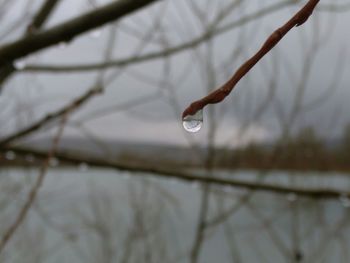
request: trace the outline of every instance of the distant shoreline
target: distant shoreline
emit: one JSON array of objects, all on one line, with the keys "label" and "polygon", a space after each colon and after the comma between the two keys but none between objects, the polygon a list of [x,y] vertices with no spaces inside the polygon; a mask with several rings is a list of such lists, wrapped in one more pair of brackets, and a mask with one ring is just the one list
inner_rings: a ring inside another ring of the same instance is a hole
[{"label": "distant shoreline", "polygon": [[[213,162],[213,167],[217,169],[233,170],[287,171],[294,172],[340,172],[345,173],[350,172],[350,156],[348,152],[332,150],[318,149],[311,150],[307,147],[298,148],[292,147],[268,148],[264,146],[254,145],[242,149],[228,150],[218,149]],[[113,164],[118,165],[132,167],[161,167],[167,169],[202,169],[206,164],[191,157],[191,150],[183,150],[183,154],[180,159],[172,158],[158,151],[143,153],[127,151],[121,152],[111,160],[110,157],[107,162],[101,155],[89,154],[81,154],[65,152],[58,152],[55,158],[51,162],[51,167],[75,167],[78,165],[87,165],[93,167],[107,168]],[[0,149],[0,168],[11,167],[39,167],[46,158],[46,151],[29,148],[25,148],[13,147],[15,148]],[[184,155],[190,156],[185,159]]]}]

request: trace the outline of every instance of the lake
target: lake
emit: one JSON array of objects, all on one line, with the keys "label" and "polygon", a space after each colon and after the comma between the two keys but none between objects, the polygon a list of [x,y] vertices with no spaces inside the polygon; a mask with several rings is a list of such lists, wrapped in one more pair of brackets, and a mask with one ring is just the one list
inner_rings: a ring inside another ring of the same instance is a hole
[{"label": "lake", "polygon": [[[1,262],[188,262],[196,241],[203,188],[202,184],[185,182],[173,179],[159,179],[147,174],[131,174],[127,172],[93,169],[83,164],[78,167],[60,168],[51,169],[48,173],[35,204],[30,212],[28,217],[9,244],[0,258]],[[297,196],[293,193],[281,194],[218,186],[211,186],[204,229],[199,248],[199,262],[207,263],[244,262],[350,262],[349,200],[341,195],[337,198],[320,200]],[[264,174],[254,171],[240,171],[234,172],[216,171],[215,176],[228,177],[253,182],[260,180],[266,183],[305,188],[327,188],[347,192],[350,188],[350,176],[346,174],[332,173],[297,173],[275,172]],[[8,168],[0,170],[0,215],[2,232],[13,221],[33,182],[38,173],[37,169]]]}]

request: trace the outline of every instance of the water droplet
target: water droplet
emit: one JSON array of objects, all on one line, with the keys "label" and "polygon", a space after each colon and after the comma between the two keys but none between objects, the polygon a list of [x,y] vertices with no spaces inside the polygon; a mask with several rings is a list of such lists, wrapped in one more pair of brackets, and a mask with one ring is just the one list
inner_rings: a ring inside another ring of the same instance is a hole
[{"label": "water droplet", "polygon": [[340,195],[339,199],[341,203],[344,206],[342,207],[349,208],[350,206],[350,199],[348,195],[349,194],[344,193]]},{"label": "water droplet", "polygon": [[79,170],[83,172],[86,172],[89,168],[88,164],[86,163],[83,163],[79,164]]},{"label": "water droplet", "polygon": [[199,131],[201,129],[203,122],[203,112],[204,111],[200,110],[193,115],[188,115],[183,118],[183,126],[186,131],[194,133]]},{"label": "water droplet", "polygon": [[16,156],[15,152],[11,151],[7,151],[5,154],[5,158],[8,160],[15,160],[16,158]]},{"label": "water droplet", "polygon": [[22,70],[26,67],[26,63],[25,59],[19,59],[15,61],[14,61],[13,65],[16,70]]},{"label": "water droplet", "polygon": [[59,165],[59,160],[56,158],[51,158],[49,161],[49,165],[53,167],[55,167]]},{"label": "water droplet", "polygon": [[290,202],[294,202],[297,201],[298,197],[295,193],[289,193],[287,196],[287,200]]},{"label": "water droplet", "polygon": [[91,31],[90,35],[91,37],[97,39],[95,38],[99,38],[102,34],[102,30],[101,29],[98,29]]}]

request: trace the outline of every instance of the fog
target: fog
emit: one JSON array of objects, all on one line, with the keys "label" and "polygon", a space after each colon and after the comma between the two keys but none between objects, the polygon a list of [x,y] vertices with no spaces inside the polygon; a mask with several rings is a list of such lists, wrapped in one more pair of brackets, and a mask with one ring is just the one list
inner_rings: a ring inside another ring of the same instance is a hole
[{"label": "fog", "polygon": [[[263,140],[275,138],[281,132],[273,102],[268,108],[259,121],[250,123],[250,130],[244,138],[235,138],[242,124],[267,91],[267,80],[272,77],[277,78],[276,93],[280,104],[284,107],[286,116],[292,105],[303,71],[304,59],[313,47],[313,39],[318,39],[319,47],[313,59],[302,104],[311,104],[326,92],[327,98],[313,109],[304,112],[294,126],[293,131],[305,126],[314,126],[325,138],[333,138],[339,136],[345,123],[349,122],[348,112],[350,108],[348,101],[349,95],[350,68],[348,54],[349,34],[345,33],[350,22],[349,12],[330,12],[326,7],[334,1],[322,1],[321,5],[310,21],[301,27],[293,29],[237,86],[234,91],[221,105],[211,106],[217,109],[216,115],[219,123],[217,130],[217,143],[222,144],[228,141],[235,145],[252,139]],[[164,60],[162,58],[130,66],[120,71],[120,75],[111,82],[101,96],[96,97],[71,118],[71,122],[85,118],[97,110],[126,104],[139,99],[157,94],[155,99],[149,99],[139,105],[125,110],[121,107],[115,112],[89,120],[83,124],[92,133],[101,138],[129,141],[171,143],[187,144],[187,135],[183,131],[180,118],[182,110],[191,102],[207,94],[208,84],[204,78],[206,44],[200,44],[195,51],[190,49],[178,53]],[[129,31],[147,32],[159,12],[165,12],[161,19],[159,32],[155,33],[154,39],[164,37],[167,46],[175,46],[197,36],[204,30],[184,1],[164,1],[120,21],[118,24],[107,26],[80,36],[67,43],[50,48],[26,58],[25,64],[71,65],[98,62],[103,60],[107,41],[112,31],[116,31],[115,47],[111,59],[126,58],[135,54],[140,41]],[[0,104],[10,104],[8,116],[15,114],[16,118],[10,119],[2,132],[7,133],[36,119],[58,108],[91,87],[94,83],[97,72],[61,73],[57,74],[44,72],[25,72],[17,74],[7,82],[0,98]],[[292,5],[218,35],[212,40],[214,66],[216,74],[213,89],[223,84],[239,65],[255,53],[271,32],[285,22],[301,5]],[[47,28],[95,7],[84,1],[62,1],[48,23]],[[223,26],[274,3],[274,1],[246,1],[240,9],[219,23]],[[228,61],[226,67],[220,69],[220,65],[234,49],[243,44],[244,50],[232,61]],[[203,130],[194,136],[193,140],[204,143],[209,129],[205,119]],[[159,45],[152,41],[141,48],[140,55],[160,49]],[[71,136],[80,136],[82,132],[71,124],[65,134]],[[13,32],[1,41],[5,43],[14,39],[24,31],[22,27],[18,32]],[[19,1],[16,8],[18,14],[11,14],[14,18],[20,14],[26,1]],[[335,72],[337,73],[338,84],[329,92]],[[208,22],[215,13],[216,4],[212,3],[212,13],[206,13]],[[176,107],[169,104],[172,96],[176,96]],[[165,80],[165,63],[171,71]],[[106,74],[110,76],[119,70],[108,70]],[[31,108],[18,113],[18,108]],[[34,1],[33,10],[41,1]],[[99,1],[98,6],[108,1]],[[338,1],[340,5],[347,3]],[[277,67],[272,64],[276,61]],[[337,67],[341,62],[343,66]]]}]

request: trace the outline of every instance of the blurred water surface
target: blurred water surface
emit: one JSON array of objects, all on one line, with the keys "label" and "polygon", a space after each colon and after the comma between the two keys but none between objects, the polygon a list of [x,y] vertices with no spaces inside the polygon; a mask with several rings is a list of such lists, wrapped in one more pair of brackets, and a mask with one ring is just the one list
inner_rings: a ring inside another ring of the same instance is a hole
[{"label": "blurred water surface", "polygon": [[[163,180],[144,174],[133,174],[108,170],[92,169],[84,165],[74,168],[59,168],[51,170],[46,178],[37,200],[26,221],[19,229],[3,256],[3,262],[22,262],[25,257],[27,262],[122,262],[127,257],[129,262],[188,262],[197,227],[202,185],[194,183],[187,183],[177,180]],[[298,197],[292,193],[284,195],[262,192],[252,192],[234,188],[213,186],[207,219],[208,223],[204,241],[202,245],[199,262],[349,262],[348,250],[350,238],[348,205],[342,198],[329,200],[316,200]],[[214,175],[250,181],[262,180],[267,183],[274,183],[280,185],[313,188],[327,188],[345,191],[350,187],[350,178],[347,174],[327,173],[292,174],[284,172],[275,172],[264,175],[254,171],[242,171],[231,173],[224,171],[217,171]],[[39,171],[35,169],[18,169],[11,168],[0,172],[1,191],[0,208],[1,228],[2,232],[14,217]],[[226,217],[221,215],[225,211],[231,211]]]}]

